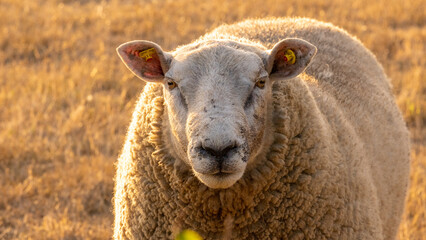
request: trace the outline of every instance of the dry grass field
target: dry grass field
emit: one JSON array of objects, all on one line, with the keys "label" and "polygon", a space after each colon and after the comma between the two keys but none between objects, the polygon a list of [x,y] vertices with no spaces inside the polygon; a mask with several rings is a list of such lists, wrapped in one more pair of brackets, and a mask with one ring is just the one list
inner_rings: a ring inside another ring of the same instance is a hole
[{"label": "dry grass field", "polygon": [[115,48],[121,43],[135,39],[145,39],[157,42],[167,50],[172,50],[178,45],[187,43],[222,23],[230,23],[247,18],[256,18],[270,16],[305,16],[327,21],[344,28],[357,37],[376,54],[392,81],[397,100],[412,133],[412,161],[411,184],[405,212],[399,234],[400,239],[426,239],[426,104],[426,0],[329,0],[233,0],[229,1],[163,0],[142,1],[68,0],[0,0],[0,239],[107,239],[111,237],[113,220],[111,202],[113,191],[114,163],[120,151],[135,102],[144,84],[127,70],[116,55]]}]

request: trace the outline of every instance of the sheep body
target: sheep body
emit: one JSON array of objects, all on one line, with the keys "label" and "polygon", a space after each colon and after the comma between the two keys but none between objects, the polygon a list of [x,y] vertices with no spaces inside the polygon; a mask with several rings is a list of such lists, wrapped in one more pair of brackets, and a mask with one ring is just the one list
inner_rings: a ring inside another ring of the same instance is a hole
[{"label": "sheep body", "polygon": [[248,166],[242,178],[229,189],[212,189],[202,184],[185,164],[176,160],[169,151],[170,147],[165,139],[166,117],[162,85],[151,83],[146,85],[135,109],[122,154],[118,160],[115,193],[115,220],[114,239],[157,239],[174,237],[180,230],[189,229],[197,231],[206,239],[228,238],[235,239],[394,239],[398,228],[408,183],[409,161],[409,141],[408,132],[392,95],[389,81],[373,55],[357,40],[333,25],[302,18],[250,20],[232,25],[225,25],[200,38],[197,42],[220,39],[229,39],[239,42],[270,48],[281,39],[295,37],[309,41],[318,48],[318,53],[304,74],[288,80],[275,82],[273,86],[273,108],[271,146],[256,163]]}]

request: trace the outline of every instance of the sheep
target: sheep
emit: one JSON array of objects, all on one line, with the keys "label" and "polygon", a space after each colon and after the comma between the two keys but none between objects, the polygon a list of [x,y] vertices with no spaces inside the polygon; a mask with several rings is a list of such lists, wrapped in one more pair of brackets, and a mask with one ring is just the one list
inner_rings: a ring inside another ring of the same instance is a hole
[{"label": "sheep", "polygon": [[402,212],[408,183],[409,165],[409,134],[393,97],[390,83],[381,66],[371,52],[364,47],[361,42],[343,30],[330,24],[304,18],[271,18],[245,21],[231,25],[223,25],[190,44],[179,47],[173,52],[163,51],[159,45],[148,41],[133,41],[121,45],[117,50],[123,62],[136,76],[147,82],[135,109],[122,153],[118,160],[115,191],[115,239],[171,239],[182,230],[190,228],[206,239],[395,239]]}]

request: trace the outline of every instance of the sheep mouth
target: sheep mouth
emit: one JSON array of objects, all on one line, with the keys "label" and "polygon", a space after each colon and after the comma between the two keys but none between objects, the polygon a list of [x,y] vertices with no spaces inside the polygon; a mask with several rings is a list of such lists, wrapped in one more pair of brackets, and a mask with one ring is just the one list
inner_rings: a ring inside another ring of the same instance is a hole
[{"label": "sheep mouth", "polygon": [[212,176],[222,178],[227,177],[235,173],[229,173],[220,171],[220,172],[213,174],[209,174]]},{"label": "sheep mouth", "polygon": [[234,170],[228,170],[222,169],[222,166],[217,166],[217,167],[209,169],[198,170],[194,169],[194,171],[200,174],[216,177],[225,177],[230,176],[236,173],[236,171]]}]

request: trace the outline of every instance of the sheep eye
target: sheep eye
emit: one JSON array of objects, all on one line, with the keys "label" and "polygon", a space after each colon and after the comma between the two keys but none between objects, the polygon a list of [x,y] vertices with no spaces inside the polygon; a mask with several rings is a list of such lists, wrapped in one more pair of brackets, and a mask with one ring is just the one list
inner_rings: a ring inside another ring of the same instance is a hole
[{"label": "sheep eye", "polygon": [[174,81],[170,80],[169,81],[168,79],[167,84],[170,90],[175,89],[173,88],[177,87],[177,85]]},{"label": "sheep eye", "polygon": [[260,80],[256,82],[256,87],[263,89],[265,86],[265,80]]}]

